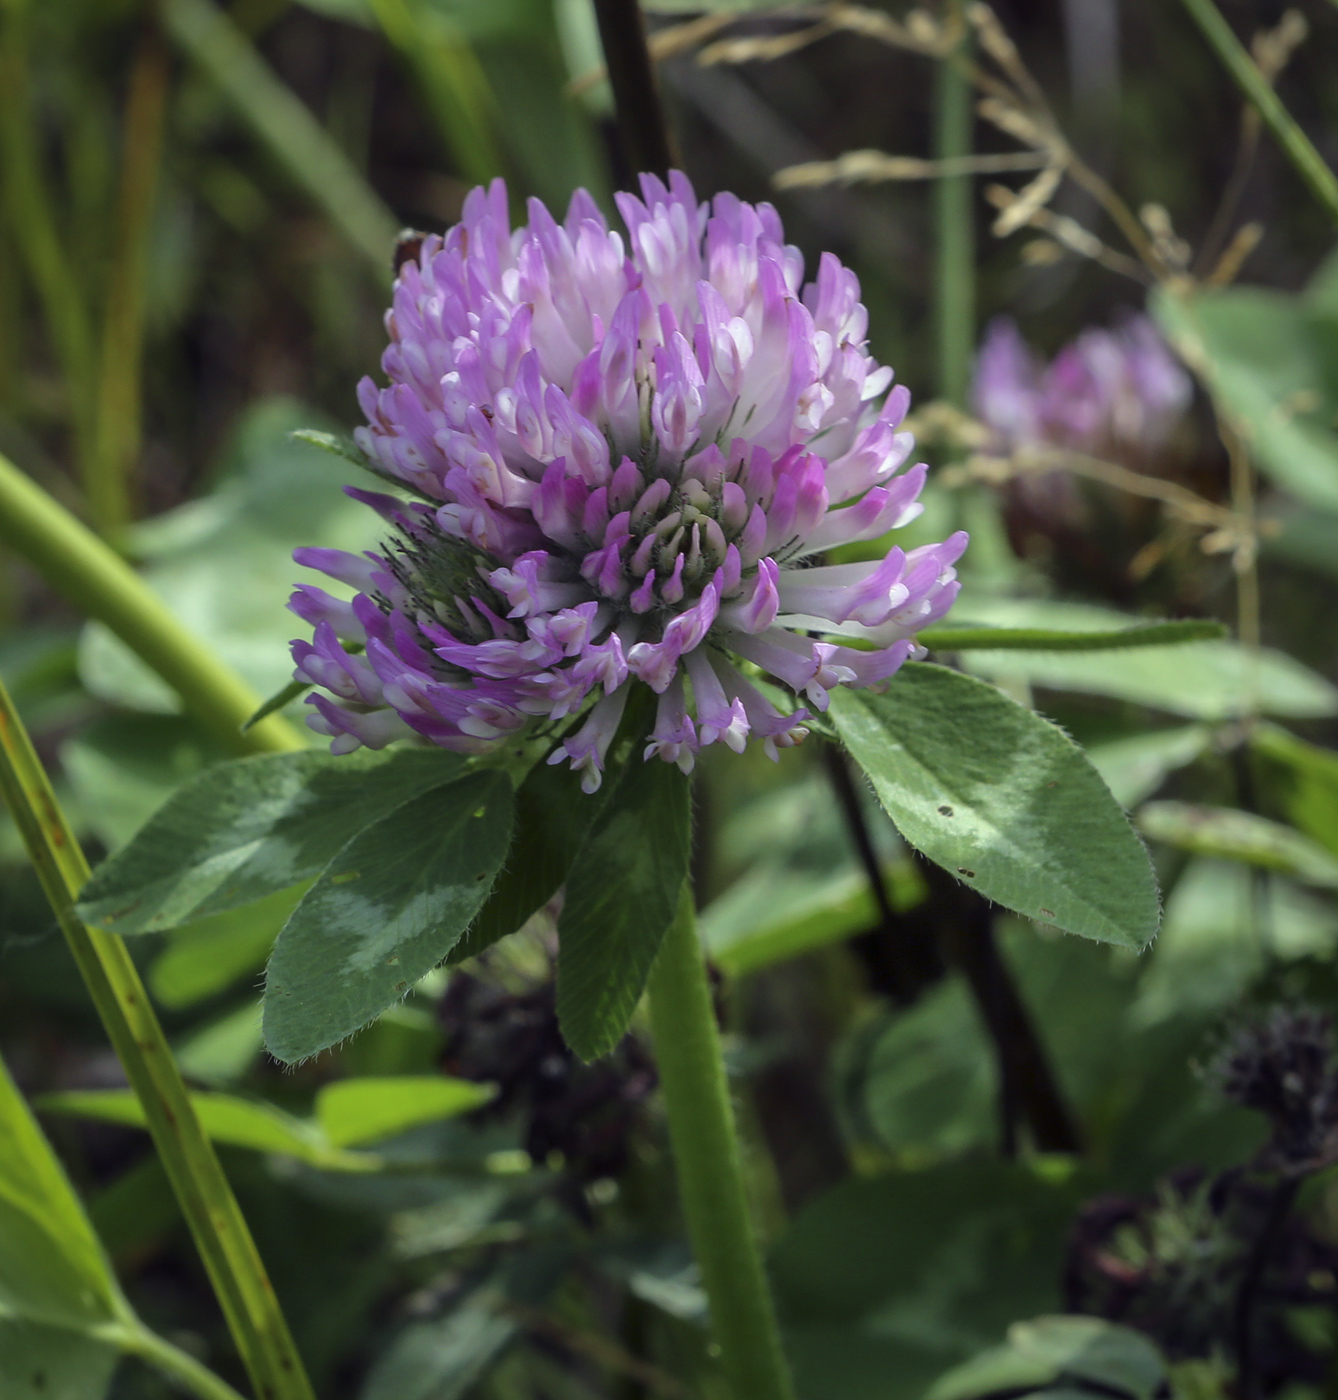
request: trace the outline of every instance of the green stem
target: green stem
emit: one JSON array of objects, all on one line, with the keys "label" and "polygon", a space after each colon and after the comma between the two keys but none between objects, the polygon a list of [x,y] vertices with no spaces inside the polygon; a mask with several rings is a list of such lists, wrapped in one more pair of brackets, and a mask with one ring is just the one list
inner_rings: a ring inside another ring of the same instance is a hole
[{"label": "green stem", "polygon": [[20,832],[45,892],[129,1082],[143,1108],[148,1127],[257,1395],[265,1400],[315,1400],[253,1240],[213,1148],[199,1122],[165,1036],[123,940],[85,924],[75,915],[75,899],[91,873],[10,697],[0,681],[0,793]]},{"label": "green stem", "polygon": [[685,886],[676,919],[666,935],[649,982],[649,1002],[655,1051],[666,1107],[683,1208],[709,1302],[714,1336],[720,1347],[722,1368],[737,1400],[793,1400],[793,1390],[761,1257],[749,1216],[739,1145],[723,1064],[712,998],[697,936],[690,884]]},{"label": "green stem", "polygon": [[[940,177],[935,188],[937,255],[935,270],[935,320],[937,336],[939,396],[960,407],[965,407],[975,338],[975,285],[972,180],[968,174]],[[956,160],[971,155],[973,89],[964,66],[947,58],[938,64],[935,112],[935,156],[940,160]],[[965,57],[969,40],[964,39],[955,57]]]},{"label": "green stem", "polygon": [[100,356],[94,453],[84,477],[89,513],[103,535],[115,539],[132,518],[132,476],[139,453],[144,306],[149,243],[162,149],[168,81],[168,53],[156,27],[146,27],[133,65],[125,109],[116,232]]},{"label": "green stem", "polygon": [[77,461],[86,465],[92,452],[91,390],[94,340],[88,311],[79,293],[80,282],[69,263],[39,157],[40,146],[31,108],[26,6],[0,6],[0,189],[13,236],[38,299],[48,333],[60,363],[69,400]]},{"label": "green stem", "polygon": [[306,747],[303,739],[285,719],[273,714],[242,734],[241,727],[261,704],[261,697],[188,630],[125,561],[4,457],[0,455],[0,538],[31,563],[58,592],[87,614],[103,622],[179,694],[186,708],[239,752],[280,752]]},{"label": "green stem", "polygon": [[237,1391],[194,1357],[146,1328],[138,1327],[109,1329],[107,1336],[121,1351],[140,1358],[174,1381],[183,1389],[202,1400],[244,1400]]},{"label": "green stem", "polygon": [[393,215],[304,104],[275,76],[237,25],[209,0],[162,0],[162,23],[173,39],[214,82],[294,180],[350,242],[367,256],[383,283],[390,280],[392,251],[399,227]]},{"label": "green stem", "polygon": [[1338,178],[1288,111],[1212,0],[1182,0],[1185,6],[1236,83],[1267,125],[1299,174],[1334,220],[1338,223]]}]

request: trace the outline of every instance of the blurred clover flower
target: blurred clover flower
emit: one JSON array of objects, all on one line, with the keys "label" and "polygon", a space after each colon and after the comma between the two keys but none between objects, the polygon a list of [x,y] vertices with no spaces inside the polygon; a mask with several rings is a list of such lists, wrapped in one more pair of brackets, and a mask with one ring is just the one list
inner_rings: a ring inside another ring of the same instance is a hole
[{"label": "blurred clover flower", "polygon": [[1003,450],[1040,445],[1086,452],[1143,455],[1164,447],[1191,402],[1192,382],[1148,317],[1135,314],[1117,330],[1087,329],[1043,367],[1010,318],[996,318],[988,327],[978,355],[972,398],[976,415],[993,430]]},{"label": "blurred clover flower", "polygon": [[477,753],[538,717],[555,722],[595,703],[549,761],[569,760],[593,792],[634,682],[645,682],[659,697],[647,751],[689,770],[700,747],[722,741],[738,752],[755,736],[770,754],[801,739],[809,708],[779,707],[749,675],[771,676],[821,711],[833,686],[884,682],[914,652],[914,633],[943,615],[958,591],[953,569],[966,535],[868,562],[809,567],[829,547],[875,539],[916,517],[925,466],[899,473],[914,442],[900,427],[910,396],[865,351],[867,316],[854,275],[829,254],[802,292],[803,257],[784,241],[776,210],[722,194],[705,206],[678,172],[668,183],[642,176],[642,198],[618,195],[631,249],[579,190],[562,225],[531,199],[528,226],[511,231],[503,182],[470,193],[460,223],[401,267],[389,316],[385,390],[364,379],[359,396],[369,422],[356,439],[376,469],[409,488],[419,501],[349,490],[382,514],[394,533],[377,554],[301,549],[296,560],[359,590],[350,603],[312,586],[298,588],[290,606],[316,629],[313,641],[293,643],[298,677],[319,687],[308,722],[341,752],[415,732],[446,748]]}]

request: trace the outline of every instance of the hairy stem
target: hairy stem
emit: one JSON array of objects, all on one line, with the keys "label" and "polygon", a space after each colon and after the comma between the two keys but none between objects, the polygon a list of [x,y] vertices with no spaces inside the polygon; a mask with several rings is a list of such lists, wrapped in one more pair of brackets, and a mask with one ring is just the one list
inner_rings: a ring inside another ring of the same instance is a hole
[{"label": "hairy stem", "polygon": [[45,892],[129,1082],[143,1108],[149,1130],[257,1394],[265,1400],[315,1400],[256,1247],[210,1141],[203,1132],[165,1036],[123,940],[81,922],[74,909],[77,896],[90,870],[6,689],[0,681],[0,793],[23,838]]},{"label": "hairy stem", "polygon": [[50,585],[81,610],[104,623],[181,696],[185,708],[239,753],[286,751],[306,747],[302,736],[282,717],[272,714],[242,734],[241,727],[260,705],[261,698],[187,629],[125,561],[4,457],[0,455],[0,538],[37,569]]},{"label": "hairy stem", "polygon": [[1333,219],[1338,224],[1338,178],[1289,112],[1212,0],[1183,0],[1185,7],[1202,31],[1223,65],[1270,130],[1298,173]]},{"label": "hairy stem", "polygon": [[712,999],[697,935],[691,888],[685,883],[677,917],[666,935],[649,982],[649,1003],[656,1055],[667,1112],[683,1210],[709,1302],[722,1368],[737,1400],[793,1400],[793,1391],[768,1285],[748,1211],[739,1144],[726,1081]]}]

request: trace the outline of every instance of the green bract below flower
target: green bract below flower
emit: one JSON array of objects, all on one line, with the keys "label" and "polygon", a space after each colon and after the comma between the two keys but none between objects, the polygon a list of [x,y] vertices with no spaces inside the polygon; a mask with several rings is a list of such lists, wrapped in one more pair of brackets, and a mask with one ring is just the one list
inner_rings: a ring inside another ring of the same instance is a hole
[{"label": "green bract below flower", "polygon": [[[866,351],[867,316],[855,276],[830,254],[805,286],[801,253],[785,243],[776,210],[722,194],[704,205],[677,172],[667,184],[643,176],[641,197],[617,196],[630,239],[610,230],[590,196],[578,190],[561,225],[535,200],[526,227],[511,230],[503,182],[470,193],[460,223],[401,268],[389,317],[384,390],[364,380],[359,444],[377,468],[404,483],[416,501],[350,489],[385,518],[391,533],[378,554],[301,549],[297,560],[359,590],[350,603],[312,586],[299,587],[290,605],[316,632],[293,646],[298,678],[319,687],[308,722],[343,751],[416,733],[448,749],[481,752],[531,722],[589,714],[549,761],[569,760],[593,792],[633,684],[647,684],[659,698],[646,753],[690,769],[701,746],[761,739],[770,754],[801,739],[811,707],[825,710],[832,685],[876,686],[915,652],[914,634],[946,613],[958,589],[953,568],[967,536],[862,563],[813,566],[827,548],[877,538],[917,516],[925,466],[902,471],[914,441],[900,428],[910,396]],[[770,676],[806,703],[783,711],[748,676]]]}]

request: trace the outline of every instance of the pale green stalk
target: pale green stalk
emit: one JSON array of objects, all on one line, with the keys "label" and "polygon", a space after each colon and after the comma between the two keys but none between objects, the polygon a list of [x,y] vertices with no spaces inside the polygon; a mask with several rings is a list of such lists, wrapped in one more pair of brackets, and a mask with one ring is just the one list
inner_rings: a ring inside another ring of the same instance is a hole
[{"label": "pale green stalk", "polygon": [[32,564],[51,586],[82,611],[105,624],[180,696],[186,709],[238,752],[278,752],[306,747],[301,734],[278,714],[269,716],[243,734],[240,728],[261,704],[261,697],[188,629],[116,553],[4,457],[0,455],[0,539]]},{"label": "pale green stalk", "polygon": [[1267,125],[1297,171],[1333,219],[1338,223],[1338,178],[1288,111],[1212,0],[1182,0],[1185,6],[1236,83]]},{"label": "pale green stalk", "polygon": [[202,1400],[244,1400],[240,1393],[191,1355],[138,1323],[131,1325],[119,1323],[96,1329],[91,1333],[127,1354],[138,1357],[175,1382],[177,1386]]},{"label": "pale green stalk", "polygon": [[384,284],[390,282],[392,253],[399,226],[391,212],[309,110],[274,74],[239,27],[210,0],[161,0],[161,21],[172,38],[211,79],[298,185],[354,246],[366,255]]},{"label": "pale green stalk", "polygon": [[[936,260],[935,265],[935,313],[939,396],[959,407],[965,407],[975,336],[975,256],[972,199],[972,178],[968,175],[941,176],[935,187]],[[971,154],[973,88],[962,66],[946,58],[938,64],[935,103],[935,156],[941,161],[956,161]],[[970,41],[964,38],[954,57],[965,57]]]},{"label": "pale green stalk", "polygon": [[[91,872],[5,687],[0,681],[0,793],[23,838],[45,892],[129,1082],[143,1108],[149,1130],[257,1395],[269,1400],[314,1400],[314,1396],[253,1240],[213,1148],[202,1130],[168,1043],[124,942],[118,937],[84,924],[75,914],[75,899]],[[231,1395],[220,1383],[208,1398],[215,1400]],[[166,1345],[154,1349],[159,1364],[167,1364]]]},{"label": "pale green stalk", "polygon": [[666,1108],[682,1206],[710,1307],[712,1331],[720,1349],[720,1363],[736,1400],[793,1400],[794,1394],[768,1284],[748,1208],[738,1137],[722,1058],[713,1000],[698,940],[690,884],[685,884],[677,917],[665,937],[649,980],[648,993],[655,1053]]}]

